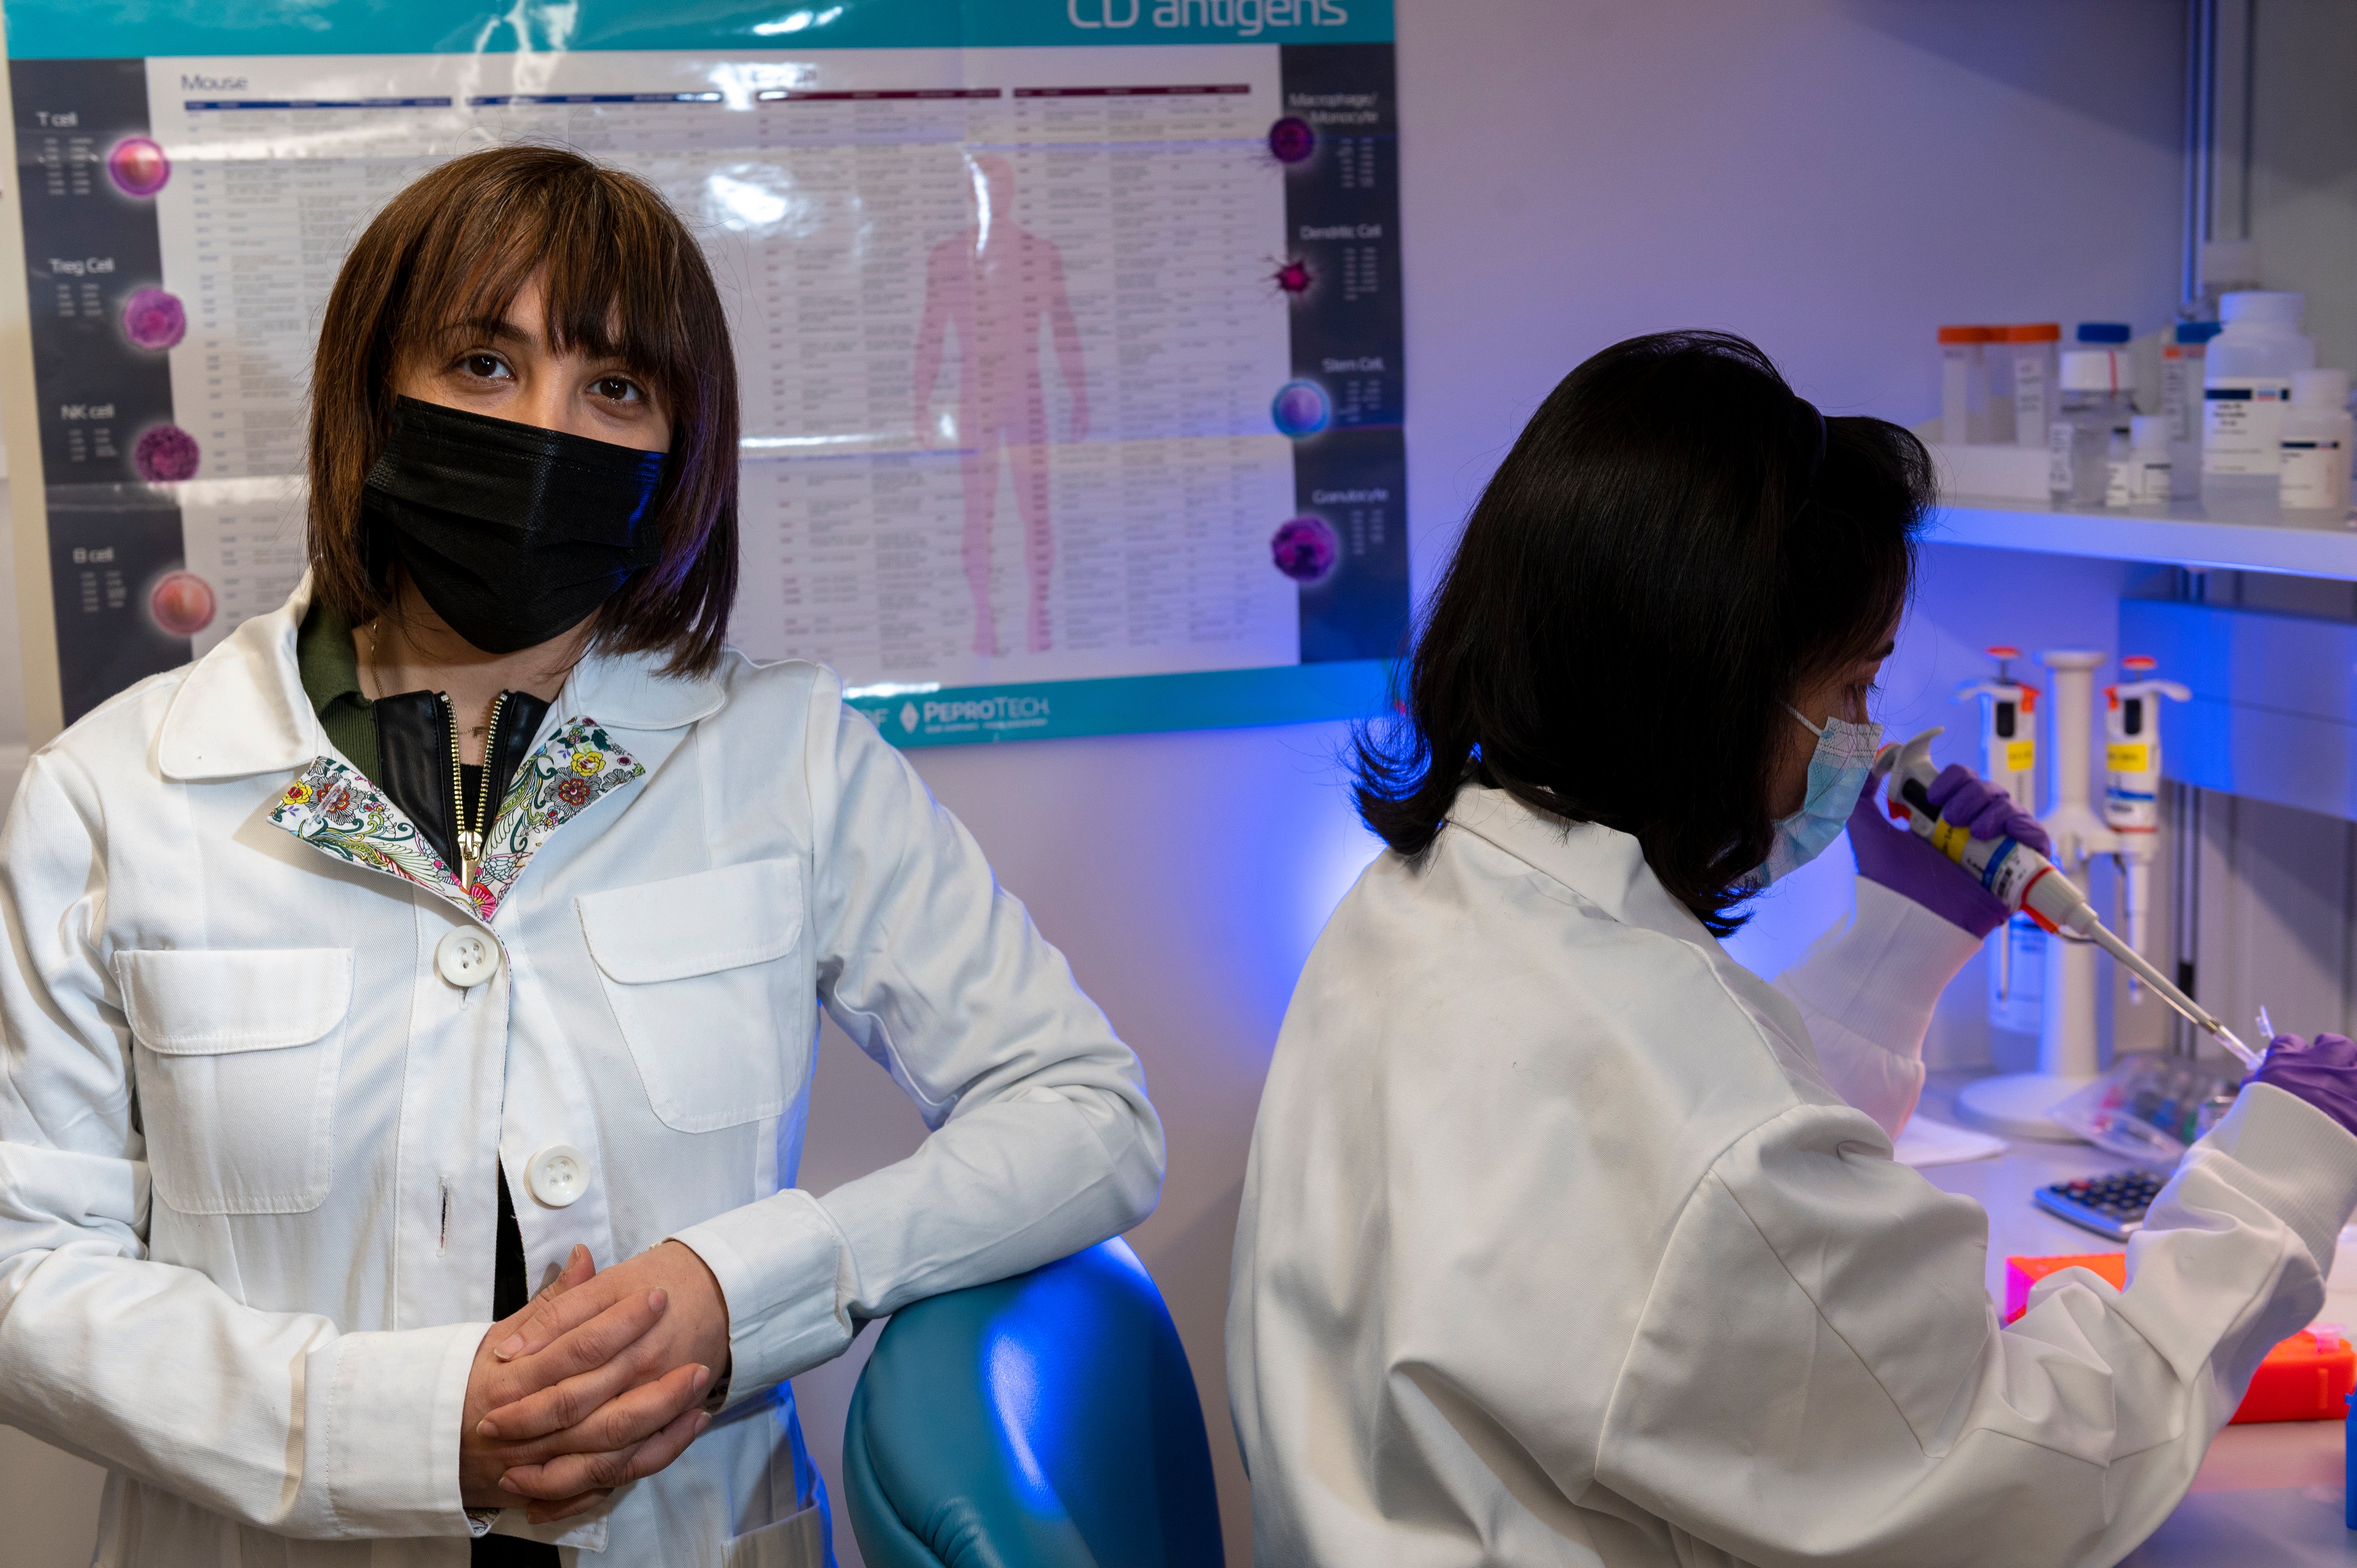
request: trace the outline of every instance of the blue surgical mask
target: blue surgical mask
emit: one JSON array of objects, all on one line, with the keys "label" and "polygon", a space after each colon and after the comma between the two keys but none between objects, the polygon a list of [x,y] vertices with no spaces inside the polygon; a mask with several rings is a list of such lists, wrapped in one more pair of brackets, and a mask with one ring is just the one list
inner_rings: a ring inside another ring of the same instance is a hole
[{"label": "blue surgical mask", "polygon": [[1880,746],[1882,727],[1878,723],[1854,724],[1835,717],[1817,725],[1788,705],[1788,711],[1819,739],[1809,766],[1807,792],[1800,811],[1774,823],[1774,840],[1767,861],[1751,874],[1753,882],[1763,888],[1813,860],[1843,832],[1865,785]]}]

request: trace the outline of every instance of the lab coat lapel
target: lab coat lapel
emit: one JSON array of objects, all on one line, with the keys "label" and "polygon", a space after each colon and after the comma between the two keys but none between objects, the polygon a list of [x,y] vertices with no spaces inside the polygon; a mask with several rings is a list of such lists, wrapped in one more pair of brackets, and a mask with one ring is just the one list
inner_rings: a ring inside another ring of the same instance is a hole
[{"label": "lab coat lapel", "polygon": [[1459,792],[1450,812],[1449,825],[1469,832],[1559,883],[1615,920],[1668,936],[1698,949],[1727,992],[1762,1024],[1770,1047],[1790,1071],[1808,1081],[1824,1081],[1808,1028],[1788,996],[1733,959],[1688,908],[1668,895],[1652,871],[1634,835],[1597,824],[1571,822],[1538,812],[1502,790],[1470,785]]},{"label": "lab coat lapel", "polygon": [[171,704],[159,733],[156,765],[167,779],[187,783],[296,771],[269,816],[273,824],[334,858],[418,886],[488,924],[538,849],[561,827],[648,769],[611,732],[629,729],[661,737],[657,750],[666,755],[683,729],[723,707],[726,694],[716,679],[662,677],[650,655],[591,656],[577,666],[551,710],[553,726],[520,769],[487,839],[484,865],[474,884],[465,886],[412,821],[371,781],[334,753],[303,689],[296,657],[296,635],[312,599],[308,573],[282,607],[249,620],[196,664]]},{"label": "lab coat lapel", "polygon": [[279,609],[249,619],[194,665],[175,695],[159,729],[156,762],[164,778],[178,782],[212,781],[297,769],[329,746],[303,689],[296,655],[296,634],[313,596],[308,574]]},{"label": "lab coat lapel", "polygon": [[1449,814],[1449,825],[1467,831],[1565,886],[1616,920],[1687,941],[1717,945],[1692,913],[1665,892],[1647,864],[1634,836],[1597,823],[1575,822],[1540,813],[1503,790],[1469,785],[1459,792]]}]

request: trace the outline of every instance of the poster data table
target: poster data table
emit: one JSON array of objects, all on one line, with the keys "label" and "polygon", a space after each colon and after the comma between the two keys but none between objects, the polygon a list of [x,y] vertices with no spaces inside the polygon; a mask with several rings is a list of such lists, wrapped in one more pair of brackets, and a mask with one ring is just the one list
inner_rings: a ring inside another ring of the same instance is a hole
[{"label": "poster data table", "polygon": [[[1286,27],[1188,27],[1183,42],[1140,42],[1075,0],[1039,9],[1038,42],[935,47],[914,6],[900,47],[743,48],[809,11],[738,16],[716,48],[404,49],[356,5],[295,52],[186,53],[127,60],[22,57],[48,36],[11,3],[12,81],[60,682],[68,721],[142,676],[180,663],[283,600],[303,571],[307,376],[325,301],[350,245],[393,194],[441,160],[513,141],[567,145],[651,182],[703,242],[732,320],[741,394],[741,584],[732,639],[753,656],[826,661],[903,744],[1363,712],[1407,618],[1396,139],[1388,14],[1302,0]],[[893,19],[865,11],[869,38]]]}]

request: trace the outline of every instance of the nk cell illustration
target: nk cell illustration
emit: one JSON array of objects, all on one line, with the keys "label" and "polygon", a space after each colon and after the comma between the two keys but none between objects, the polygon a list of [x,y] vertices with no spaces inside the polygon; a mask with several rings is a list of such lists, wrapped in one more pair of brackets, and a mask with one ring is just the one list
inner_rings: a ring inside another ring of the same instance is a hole
[{"label": "nk cell illustration", "polygon": [[1331,421],[1332,406],[1323,388],[1312,381],[1297,380],[1284,384],[1272,403],[1272,418],[1276,429],[1289,437],[1299,439],[1322,432]]},{"label": "nk cell illustration", "polygon": [[123,193],[136,198],[151,198],[160,191],[168,181],[172,165],[161,145],[146,136],[130,136],[117,143],[107,156],[106,166],[111,179]]},{"label": "nk cell illustration", "polygon": [[1274,565],[1286,576],[1304,585],[1318,583],[1332,574],[1340,555],[1340,542],[1331,525],[1318,516],[1304,515],[1291,518],[1279,526],[1270,540]]},{"label": "nk cell illustration", "polygon": [[181,300],[171,293],[158,288],[141,288],[132,293],[125,301],[121,321],[126,337],[136,348],[161,352],[178,345],[187,331],[187,317]]},{"label": "nk cell illustration", "polygon": [[176,424],[161,424],[143,433],[135,444],[133,454],[134,467],[142,478],[151,483],[180,482],[194,478],[199,467],[200,451],[196,439]]}]

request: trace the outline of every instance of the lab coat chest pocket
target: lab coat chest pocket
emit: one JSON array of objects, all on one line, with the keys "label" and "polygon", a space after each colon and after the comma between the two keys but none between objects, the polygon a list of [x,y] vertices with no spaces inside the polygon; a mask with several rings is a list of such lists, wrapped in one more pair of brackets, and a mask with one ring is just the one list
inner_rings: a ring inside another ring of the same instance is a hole
[{"label": "lab coat chest pocket", "polygon": [[799,1084],[815,1026],[815,976],[803,943],[803,881],[797,862],[776,859],[734,865],[670,879],[581,896],[576,901],[591,956],[656,1117],[676,1132],[701,1133],[761,1120],[782,1112]]},{"label": "lab coat chest pocket", "polygon": [[300,1213],[318,1208],[330,1189],[336,1094],[352,993],[353,953],[348,949],[268,950],[128,950],[116,953],[113,964],[135,1045],[135,1065],[154,1190],[162,1202],[182,1213],[235,1215]]}]

